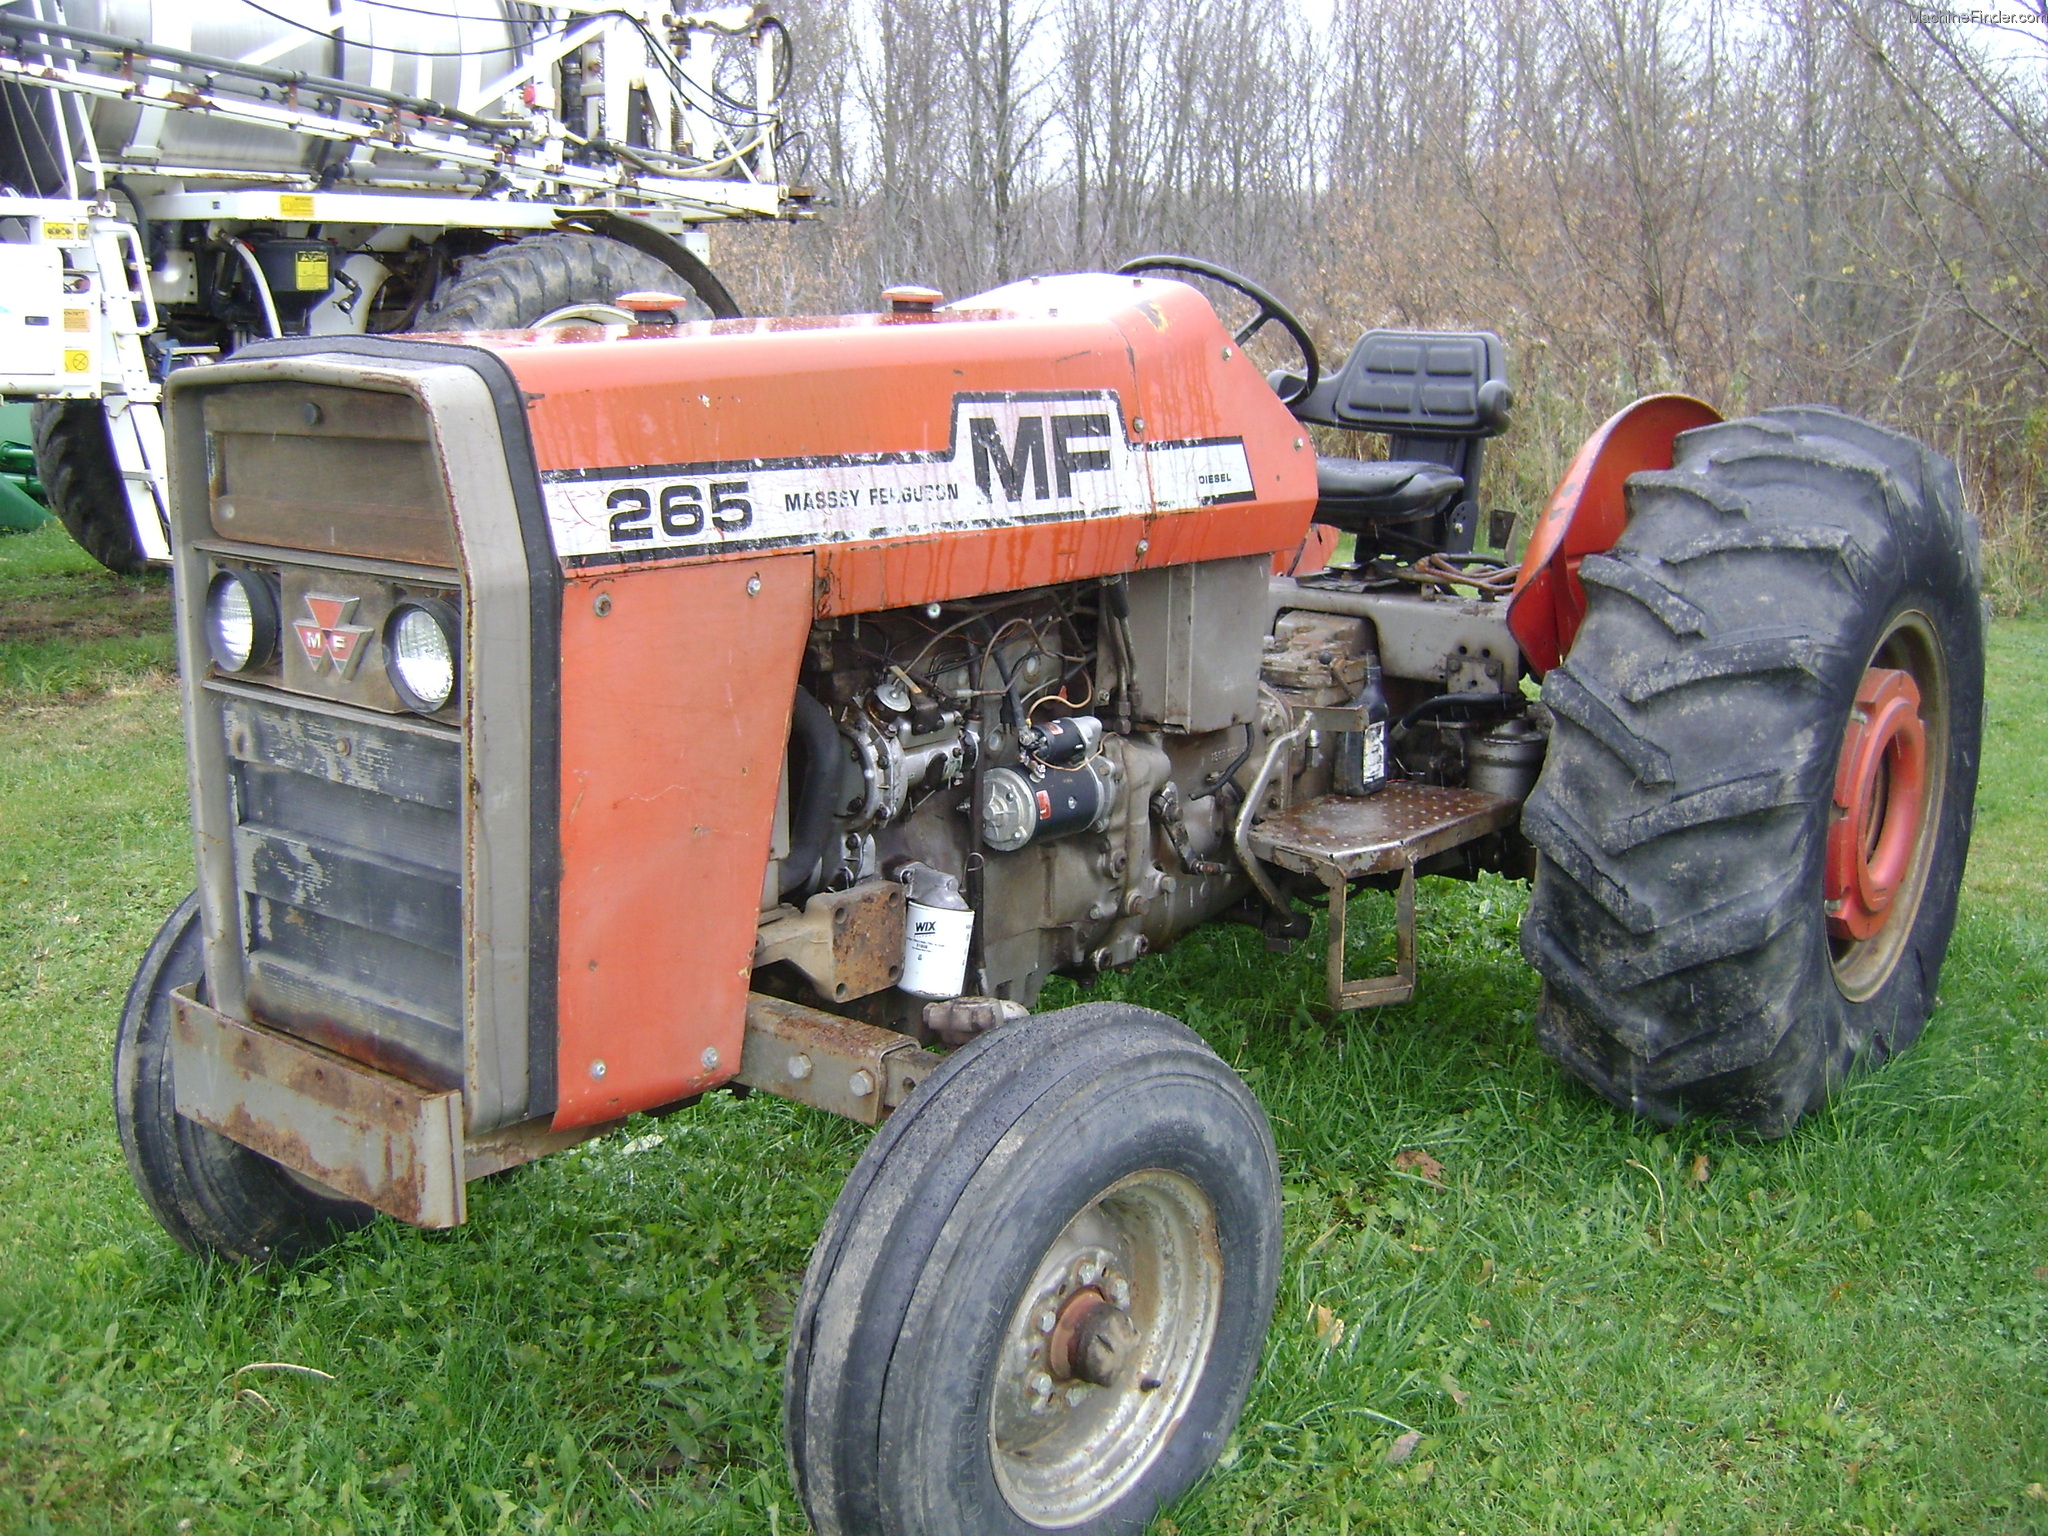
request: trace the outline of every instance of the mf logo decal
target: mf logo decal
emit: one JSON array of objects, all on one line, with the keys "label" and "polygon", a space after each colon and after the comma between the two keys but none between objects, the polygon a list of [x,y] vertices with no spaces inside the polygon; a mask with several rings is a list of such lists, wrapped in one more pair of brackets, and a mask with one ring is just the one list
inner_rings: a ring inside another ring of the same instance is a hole
[{"label": "mf logo decal", "polygon": [[293,627],[309,663],[316,673],[331,668],[339,678],[349,679],[360,660],[365,639],[373,632],[371,627],[349,624],[359,602],[359,598],[309,594],[303,599],[312,618],[294,620]]},{"label": "mf logo decal", "polygon": [[1154,443],[1130,441],[1118,395],[1105,391],[954,396],[949,448],[942,451],[551,472],[542,476],[556,552],[571,565],[609,564],[673,554],[803,546],[1185,509],[1254,498],[1254,484],[1242,439]]}]

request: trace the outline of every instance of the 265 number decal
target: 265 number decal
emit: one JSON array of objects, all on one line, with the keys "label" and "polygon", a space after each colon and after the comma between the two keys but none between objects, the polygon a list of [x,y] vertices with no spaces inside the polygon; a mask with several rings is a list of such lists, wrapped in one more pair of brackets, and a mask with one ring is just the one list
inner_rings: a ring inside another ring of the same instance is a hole
[{"label": "265 number decal", "polygon": [[612,491],[606,500],[609,540],[615,545],[656,541],[658,523],[660,538],[669,541],[685,541],[707,536],[707,527],[720,537],[749,528],[754,517],[747,480],[706,482],[681,482],[662,486],[652,493],[646,487],[627,487]]}]

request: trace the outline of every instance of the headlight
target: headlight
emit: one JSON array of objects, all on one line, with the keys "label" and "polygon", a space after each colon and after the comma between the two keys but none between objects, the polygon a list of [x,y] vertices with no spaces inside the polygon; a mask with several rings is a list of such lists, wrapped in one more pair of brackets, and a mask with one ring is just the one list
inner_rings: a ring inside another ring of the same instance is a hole
[{"label": "headlight", "polygon": [[458,672],[455,615],[442,604],[430,601],[404,601],[392,611],[383,633],[388,678],[402,702],[415,711],[429,714],[444,708],[455,694]]},{"label": "headlight", "polygon": [[206,603],[206,641],[214,663],[225,672],[245,672],[265,665],[275,657],[279,633],[279,603],[269,580],[253,571],[232,567],[219,570],[209,585]]}]

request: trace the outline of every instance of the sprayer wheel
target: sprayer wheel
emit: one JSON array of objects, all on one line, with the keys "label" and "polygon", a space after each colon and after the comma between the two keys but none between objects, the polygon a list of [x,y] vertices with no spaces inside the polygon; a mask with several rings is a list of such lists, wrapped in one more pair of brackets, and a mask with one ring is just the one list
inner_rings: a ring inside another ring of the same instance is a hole
[{"label": "sprayer wheel", "polygon": [[146,570],[146,561],[134,529],[127,496],[100,401],[75,400],[38,404],[31,417],[37,472],[50,508],[78,544],[97,562],[116,573],[128,574]]},{"label": "sprayer wheel", "polygon": [[[581,321],[600,322],[624,318],[613,310],[620,294],[650,290],[680,293],[691,300],[682,317],[688,321],[714,318],[716,299],[653,256],[600,235],[574,231],[551,231],[498,245],[464,260],[435,293],[417,326],[421,331],[510,330]],[[716,286],[706,273],[702,287]]]}]

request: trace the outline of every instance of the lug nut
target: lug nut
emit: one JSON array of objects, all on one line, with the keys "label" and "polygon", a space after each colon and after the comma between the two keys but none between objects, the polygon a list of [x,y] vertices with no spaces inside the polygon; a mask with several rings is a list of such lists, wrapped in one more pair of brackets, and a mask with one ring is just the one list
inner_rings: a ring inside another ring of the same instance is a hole
[{"label": "lug nut", "polygon": [[1037,1321],[1038,1331],[1043,1334],[1050,1334],[1057,1325],[1057,1315],[1054,1310],[1047,1308],[1039,1313]]},{"label": "lug nut", "polygon": [[1079,1283],[1084,1286],[1093,1284],[1101,1273],[1099,1266],[1091,1260],[1086,1260],[1081,1263],[1076,1273],[1076,1277]]},{"label": "lug nut", "polygon": [[1131,1297],[1131,1289],[1128,1281],[1121,1276],[1116,1276],[1109,1283],[1109,1293],[1112,1300],[1119,1308],[1128,1308]]},{"label": "lug nut", "polygon": [[1050,1375],[1042,1370],[1032,1374],[1029,1381],[1030,1390],[1036,1396],[1042,1398],[1050,1397],[1054,1384]]}]

